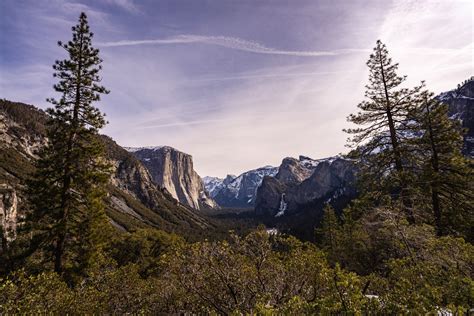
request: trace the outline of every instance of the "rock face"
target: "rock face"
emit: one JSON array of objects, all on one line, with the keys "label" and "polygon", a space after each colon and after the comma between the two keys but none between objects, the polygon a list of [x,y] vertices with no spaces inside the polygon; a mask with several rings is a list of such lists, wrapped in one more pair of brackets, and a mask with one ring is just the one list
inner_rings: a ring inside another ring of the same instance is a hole
[{"label": "rock face", "polygon": [[278,172],[278,168],[270,166],[266,166],[258,169],[248,171],[238,176],[229,175],[224,179],[212,177],[207,177],[203,178],[206,189],[218,204],[223,207],[227,207],[246,208],[254,206],[258,187],[260,186],[264,177],[273,177]]},{"label": "rock face", "polygon": [[13,187],[11,187],[5,184],[0,184],[0,221],[2,232],[1,237],[0,249],[4,249],[9,241],[13,240],[16,236],[16,228],[18,220],[18,198],[16,192]]},{"label": "rock face", "polygon": [[217,208],[217,204],[208,195],[204,187],[202,180],[193,168],[193,163],[192,156],[168,146],[158,146],[160,147],[138,148],[125,148],[132,153],[140,160],[150,173],[154,182],[159,186],[165,189],[176,199],[181,203],[196,209],[211,208]]},{"label": "rock face", "polygon": [[339,212],[353,199],[358,195],[355,186],[355,177],[356,171],[353,162],[339,157],[332,157],[325,159],[314,160],[300,155],[299,159],[291,158],[284,158],[275,177],[265,177],[257,191],[255,206],[255,215],[266,224],[271,227],[275,227],[279,231],[294,235],[304,240],[314,240],[314,230],[319,224],[323,214],[323,209],[326,204],[330,204]]},{"label": "rock face", "polygon": [[300,155],[299,159],[289,158],[284,158],[277,174],[273,177],[265,177],[257,192],[255,207],[256,214],[259,216],[267,216],[281,218],[295,213],[312,204],[337,203],[342,200],[350,199],[356,196],[356,192],[354,184],[355,176],[355,170],[352,162],[348,160],[338,157],[333,157],[325,159],[315,160]]},{"label": "rock face", "polygon": [[203,177],[203,183],[206,190],[212,198],[216,198],[215,197],[219,192],[230,184],[237,176],[228,174],[224,179],[216,177],[208,177],[210,176]]},{"label": "rock face", "polygon": [[449,105],[449,114],[451,118],[462,120],[462,125],[467,131],[464,137],[464,144],[463,153],[468,156],[474,157],[474,77],[472,77],[466,81],[456,89],[441,94],[436,98]]}]

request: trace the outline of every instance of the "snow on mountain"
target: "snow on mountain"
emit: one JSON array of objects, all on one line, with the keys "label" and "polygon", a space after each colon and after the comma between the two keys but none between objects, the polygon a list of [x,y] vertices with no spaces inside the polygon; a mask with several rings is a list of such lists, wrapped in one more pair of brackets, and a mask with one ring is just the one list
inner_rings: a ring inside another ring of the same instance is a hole
[{"label": "snow on mountain", "polygon": [[162,145],[164,146],[153,146],[135,147],[122,147],[126,150],[131,153],[133,153],[144,150],[149,150],[156,151],[161,149],[165,149],[177,151],[176,149],[170,146]]},{"label": "snow on mountain", "polygon": [[257,190],[265,176],[274,177],[278,171],[278,168],[270,166],[266,166],[261,168],[256,169],[245,172],[238,176],[229,175],[224,179],[213,177],[205,177],[203,181],[206,189],[209,193],[211,197],[215,199],[220,206],[229,207],[248,207],[253,206]]},{"label": "snow on mountain", "polygon": [[320,163],[325,162],[327,162],[331,164],[333,161],[341,157],[339,156],[334,156],[326,158],[318,159],[314,159],[304,156],[300,155],[299,158],[299,164],[304,167],[309,169],[313,169],[317,167]]},{"label": "snow on mountain", "polygon": [[205,176],[202,179],[205,189],[209,194],[212,198],[213,197],[222,189],[224,185],[223,183],[224,179],[216,177]]},{"label": "snow on mountain", "polygon": [[449,111],[448,113],[451,119],[455,119],[460,121],[462,125],[468,132],[464,135],[464,140],[463,153],[468,156],[474,157],[474,77],[471,77],[456,89],[439,94],[437,98],[449,106]]}]

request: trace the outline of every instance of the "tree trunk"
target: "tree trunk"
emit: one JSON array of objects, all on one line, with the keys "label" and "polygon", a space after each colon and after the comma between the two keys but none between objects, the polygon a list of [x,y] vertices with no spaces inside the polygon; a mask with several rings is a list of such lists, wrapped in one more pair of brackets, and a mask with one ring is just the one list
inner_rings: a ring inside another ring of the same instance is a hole
[{"label": "tree trunk", "polygon": [[82,53],[83,39],[81,34],[78,64],[75,101],[73,112],[73,118],[71,122],[71,128],[68,139],[63,176],[63,189],[61,194],[60,219],[61,223],[59,227],[58,235],[54,253],[55,261],[54,259],[55,272],[62,273],[63,269],[64,253],[68,227],[67,226],[71,198],[69,195],[71,188],[72,177],[71,173],[72,159],[72,153],[79,123],[80,91],[82,64]]},{"label": "tree trunk", "polygon": [[404,170],[401,157],[395,125],[392,114],[390,100],[386,81],[381,52],[379,50],[380,62],[380,66],[385,97],[386,105],[386,113],[389,127],[391,144],[393,149],[394,156],[395,168],[397,171],[400,178],[400,197],[402,201],[405,213],[406,213],[408,221],[413,224],[415,221],[411,203],[409,199],[406,194],[406,185],[403,172]]},{"label": "tree trunk", "polygon": [[437,234],[438,236],[442,236],[441,209],[438,187],[439,171],[439,161],[438,152],[436,147],[432,125],[430,108],[429,107],[428,100],[425,100],[426,109],[427,113],[428,125],[428,130],[430,142],[431,149],[432,153],[431,162],[432,167],[435,174],[435,179],[431,184],[433,213],[434,215]]}]

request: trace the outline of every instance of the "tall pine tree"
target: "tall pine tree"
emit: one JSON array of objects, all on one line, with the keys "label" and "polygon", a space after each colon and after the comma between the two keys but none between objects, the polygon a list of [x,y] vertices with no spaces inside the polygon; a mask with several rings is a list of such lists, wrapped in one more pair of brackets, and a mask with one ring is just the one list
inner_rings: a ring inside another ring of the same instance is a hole
[{"label": "tall pine tree", "polygon": [[369,70],[369,83],[366,87],[365,100],[358,105],[359,112],[348,117],[349,121],[361,127],[344,130],[354,136],[348,140],[349,146],[354,148],[352,154],[359,162],[365,191],[385,194],[389,193],[401,198],[404,204],[404,208],[410,221],[414,221],[411,204],[409,200],[407,163],[410,159],[405,147],[405,136],[406,128],[404,124],[406,118],[412,107],[417,94],[420,90],[421,86],[413,89],[401,88],[401,84],[407,79],[397,74],[398,64],[393,63],[384,44],[379,39],[367,63]]},{"label": "tall pine tree", "polygon": [[105,185],[109,178],[109,167],[104,158],[104,148],[98,136],[98,130],[106,124],[103,114],[91,104],[100,100],[100,95],[110,93],[100,83],[99,73],[102,61],[99,57],[99,50],[90,46],[93,35],[89,28],[86,14],[81,13],[78,24],[72,28],[72,40],[67,43],[58,42],[59,46],[66,50],[69,58],[53,64],[54,76],[60,80],[53,88],[61,95],[60,99],[47,99],[55,106],[47,110],[50,116],[48,124],[48,143],[42,151],[37,164],[37,170],[29,184],[29,194],[32,211],[27,218],[25,226],[31,237],[31,246],[44,261],[51,263],[57,273],[78,273],[84,269],[96,249],[100,245],[103,232],[107,229],[103,200],[105,192]]},{"label": "tall pine tree", "polygon": [[323,217],[321,221],[321,227],[316,230],[316,234],[319,238],[321,247],[326,250],[330,253],[333,253],[337,251],[338,240],[339,238],[340,224],[338,218],[334,209],[331,205],[327,204],[323,210]]},{"label": "tall pine tree", "polygon": [[416,152],[417,156],[416,161],[420,175],[416,183],[421,195],[425,195],[424,204],[417,206],[428,210],[434,221],[438,235],[457,233],[463,233],[465,237],[472,237],[469,230],[473,226],[474,212],[473,173],[468,160],[462,153],[463,140],[462,129],[459,121],[450,119],[448,115],[448,106],[433,97],[433,93],[424,90],[419,96],[418,105],[410,114],[409,123],[413,130],[413,134],[417,136],[411,139],[412,147],[412,152]]}]

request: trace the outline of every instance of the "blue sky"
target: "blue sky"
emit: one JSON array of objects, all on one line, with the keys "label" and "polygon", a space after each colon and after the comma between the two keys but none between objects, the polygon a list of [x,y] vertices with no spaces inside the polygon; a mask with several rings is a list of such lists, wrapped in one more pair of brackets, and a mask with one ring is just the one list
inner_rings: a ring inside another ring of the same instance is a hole
[{"label": "blue sky", "polygon": [[270,1],[244,0],[239,1],[215,0],[104,0],[100,1],[48,0],[37,1],[3,0],[0,5],[0,97],[47,108],[46,97],[54,96],[51,66],[55,59],[65,58],[64,51],[56,46],[57,40],[70,40],[70,27],[75,24],[81,11],[87,12],[92,30],[95,34],[94,45],[101,49],[101,55],[104,60],[103,84],[112,91],[98,104],[111,123],[103,131],[124,146],[169,145],[193,155],[196,170],[202,175],[224,176],[228,173],[234,174],[265,165],[278,165],[284,157],[303,155],[320,158],[344,152],[346,136],[341,130],[347,126],[346,117],[362,99],[368,73],[365,63],[377,38],[385,42],[394,60],[400,63],[400,74],[408,75],[407,85],[413,85],[424,79],[434,93],[449,90],[473,74],[473,2],[469,0],[440,1],[274,0]]}]

